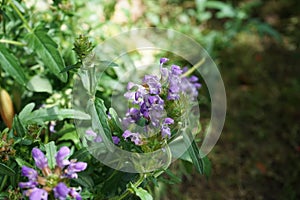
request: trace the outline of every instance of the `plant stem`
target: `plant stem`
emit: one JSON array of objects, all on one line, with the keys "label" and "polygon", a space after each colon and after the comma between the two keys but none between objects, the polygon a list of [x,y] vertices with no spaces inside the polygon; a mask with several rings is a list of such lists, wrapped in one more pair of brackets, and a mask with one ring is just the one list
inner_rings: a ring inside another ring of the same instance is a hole
[{"label": "plant stem", "polygon": [[[140,178],[134,183],[134,186],[137,187],[143,182],[147,175],[145,174],[141,174]],[[121,200],[125,198],[127,196],[132,192],[131,188],[127,188],[127,190],[116,200]]]},{"label": "plant stem", "polygon": [[24,26],[28,31],[29,32],[33,32],[33,31],[30,27],[27,21],[20,11],[15,5],[12,1],[9,1],[9,3],[15,11],[22,21]]},{"label": "plant stem", "polygon": [[0,43],[4,43],[16,45],[21,46],[25,46],[26,44],[16,41],[3,39],[0,39]]},{"label": "plant stem", "polygon": [[205,60],[205,58],[202,58],[201,60],[190,69],[181,76],[182,77],[186,77],[190,75],[198,68],[202,65],[204,64]]}]

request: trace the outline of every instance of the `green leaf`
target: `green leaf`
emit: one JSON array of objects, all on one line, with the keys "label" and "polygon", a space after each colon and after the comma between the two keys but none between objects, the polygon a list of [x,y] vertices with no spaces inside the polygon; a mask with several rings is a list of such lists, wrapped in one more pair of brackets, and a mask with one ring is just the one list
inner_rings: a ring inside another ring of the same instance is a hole
[{"label": "green leaf", "polygon": [[22,122],[30,113],[31,113],[35,106],[35,103],[30,103],[26,105],[19,114],[19,117]]},{"label": "green leaf", "polygon": [[87,160],[90,156],[91,155],[88,149],[87,148],[83,148],[79,150],[74,152],[74,154],[69,158],[74,159],[76,159],[82,161],[87,161]]},{"label": "green leaf", "polygon": [[55,155],[56,157],[57,150],[56,152],[56,147],[54,141],[52,141],[46,144],[45,145],[46,156],[48,160],[49,167],[52,169],[54,169],[54,168],[56,164]]},{"label": "green leaf", "polygon": [[32,32],[28,33],[25,38],[25,39],[28,43],[29,48],[36,52],[39,57],[44,63],[45,66],[49,68],[50,71],[58,77],[61,81],[66,82],[67,80],[67,73],[59,73],[64,69],[65,65],[64,62],[57,48],[57,45],[44,30],[43,30],[39,28]]},{"label": "green leaf", "polygon": [[57,107],[52,107],[50,108],[45,108],[36,110],[31,113],[25,118],[23,120],[25,124],[31,123],[35,123],[42,124],[47,121],[58,120],[62,120],[67,118],[72,119],[90,120],[90,116],[87,114],[80,111],[75,110],[71,109],[60,109]]},{"label": "green leaf", "polygon": [[134,191],[137,196],[142,200],[153,200],[153,198],[149,192],[144,189],[140,187],[136,188],[132,183],[131,186],[131,187]]},{"label": "green leaf", "polygon": [[19,118],[18,115],[15,115],[14,119],[13,120],[13,127],[19,137],[24,137],[26,135],[27,131]]},{"label": "green leaf", "polygon": [[[95,102],[95,106],[98,117],[98,119],[100,122],[103,128],[105,134],[108,139],[112,142],[112,137],[110,128],[107,121],[108,120],[106,110],[107,112],[106,106],[105,108],[104,101],[101,99],[96,97]],[[102,139],[104,139],[103,136]],[[104,141],[105,143],[105,140]]]},{"label": "green leaf", "polygon": [[112,130],[113,128],[112,132],[119,132],[119,133],[123,132],[121,127],[122,127],[118,116],[116,112],[113,108],[111,108],[109,109],[109,113],[111,117],[111,118],[109,121],[108,119],[110,126],[111,124]]},{"label": "green leaf", "polygon": [[9,52],[5,46],[1,44],[0,45],[0,64],[1,66],[4,70],[6,72],[11,76],[20,84],[24,86],[26,85],[27,80],[23,71],[23,70],[19,64],[17,58]]},{"label": "green leaf", "polygon": [[51,84],[47,78],[42,78],[42,77],[38,75],[34,75],[27,84],[27,88],[32,91],[37,92],[46,92],[51,94],[52,92],[52,86]]},{"label": "green leaf", "polygon": [[6,165],[2,163],[0,163],[0,174],[3,175],[14,176],[15,175],[15,171]]},{"label": "green leaf", "polygon": [[66,133],[56,141],[68,141],[68,140],[73,141],[73,142],[77,148],[78,147],[79,147],[80,140],[76,130],[72,130],[74,131],[71,131],[67,133]]},{"label": "green leaf", "polygon": [[24,160],[18,157],[16,157],[15,160],[20,167],[25,166],[31,167],[32,169],[32,165],[27,162]]},{"label": "green leaf", "polygon": [[94,187],[94,183],[91,177],[92,176],[84,176],[79,174],[77,179],[71,179],[73,180],[77,183],[86,188],[92,188]]},{"label": "green leaf", "polygon": [[186,145],[190,144],[190,145],[187,150],[188,153],[191,158],[193,164],[198,171],[202,174],[203,174],[203,162],[201,157],[199,151],[198,147],[195,141],[193,140],[192,135],[188,128],[187,128],[185,134],[183,134],[183,138],[184,142]]}]

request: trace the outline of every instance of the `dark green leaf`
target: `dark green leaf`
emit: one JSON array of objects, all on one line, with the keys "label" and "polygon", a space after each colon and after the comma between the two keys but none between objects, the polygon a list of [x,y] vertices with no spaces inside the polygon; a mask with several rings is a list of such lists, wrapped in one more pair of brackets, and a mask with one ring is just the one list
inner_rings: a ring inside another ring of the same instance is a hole
[{"label": "dark green leaf", "polygon": [[2,163],[0,163],[0,174],[3,175],[14,176],[15,175],[15,171],[6,165]]},{"label": "dark green leaf", "polygon": [[13,120],[13,127],[19,137],[24,137],[26,135],[27,131],[19,118],[18,115],[15,115],[14,119]]},{"label": "dark green leaf", "polygon": [[9,52],[5,46],[1,44],[0,45],[0,64],[2,68],[20,84],[24,86],[26,85],[27,81],[24,73],[23,70],[19,64],[17,58]]},{"label": "dark green leaf", "polygon": [[40,29],[36,29],[34,32],[30,32],[25,38],[28,43],[29,48],[30,48],[36,52],[39,57],[49,69],[52,73],[56,75],[61,81],[66,82],[67,80],[67,73],[60,73],[64,68],[65,65],[63,60],[57,48],[57,45],[44,30]]},{"label": "dark green leaf", "polygon": [[184,142],[186,145],[190,144],[190,145],[187,150],[188,153],[191,158],[194,165],[198,171],[202,174],[203,174],[203,162],[200,155],[198,147],[196,143],[193,139],[191,132],[187,129],[184,135],[183,136]]},{"label": "dark green leaf", "polygon": [[54,141],[52,141],[47,144],[45,144],[46,157],[47,157],[49,166],[51,169],[55,169],[54,168],[56,164],[55,155],[56,157],[57,150],[56,152],[56,147]]},{"label": "dark green leaf", "polygon": [[73,179],[75,182],[86,188],[92,188],[94,187],[94,183],[91,177],[89,176],[87,176],[79,175],[77,179]]},{"label": "dark green leaf", "polygon": [[65,67],[60,73],[64,73],[74,69],[77,69],[81,67],[79,66],[83,65],[79,62],[75,64],[70,66]]}]

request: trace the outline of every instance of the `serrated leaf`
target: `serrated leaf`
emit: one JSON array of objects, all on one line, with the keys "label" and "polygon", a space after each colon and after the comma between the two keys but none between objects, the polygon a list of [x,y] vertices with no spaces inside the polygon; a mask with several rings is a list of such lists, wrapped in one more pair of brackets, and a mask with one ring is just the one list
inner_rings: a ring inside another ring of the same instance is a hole
[{"label": "serrated leaf", "polygon": [[144,189],[140,187],[136,188],[132,183],[131,186],[131,187],[134,191],[137,196],[142,200],[153,200],[153,198],[149,192]]},{"label": "serrated leaf", "polygon": [[2,163],[0,163],[0,174],[3,175],[14,176],[15,175],[15,171],[6,165]]},{"label": "serrated leaf", "polygon": [[49,167],[52,169],[54,169],[54,168],[56,164],[56,162],[55,157],[57,152],[56,150],[56,146],[54,142],[55,141],[52,141],[46,144],[45,145],[46,156],[48,160]]},{"label": "serrated leaf", "polygon": [[52,86],[50,82],[47,78],[40,77],[39,75],[34,75],[27,84],[27,88],[32,91],[37,92],[46,92],[51,94],[52,92]]},{"label": "serrated leaf", "polygon": [[11,76],[20,84],[24,86],[26,85],[27,81],[26,77],[23,70],[19,64],[17,58],[9,52],[5,46],[1,44],[0,45],[0,64],[1,66],[4,70],[6,72]]},{"label": "serrated leaf", "polygon": [[40,29],[37,29],[33,32],[31,32],[26,35],[25,39],[28,43],[29,48],[30,48],[35,52],[36,52],[39,57],[43,62],[45,66],[49,68],[50,72],[51,72],[57,76],[61,81],[66,82],[67,80],[67,73],[59,73],[64,69],[65,65],[64,62],[57,48],[57,45],[44,30]]}]

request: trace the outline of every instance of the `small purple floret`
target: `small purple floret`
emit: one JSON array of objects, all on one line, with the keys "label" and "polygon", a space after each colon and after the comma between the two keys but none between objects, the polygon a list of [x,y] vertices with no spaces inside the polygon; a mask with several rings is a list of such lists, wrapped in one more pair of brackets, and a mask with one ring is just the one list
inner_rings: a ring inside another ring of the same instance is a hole
[{"label": "small purple floret", "polygon": [[44,168],[48,167],[48,163],[47,159],[44,154],[41,150],[37,148],[33,148],[32,153],[32,155],[35,161],[36,166],[40,169],[43,170]]},{"label": "small purple floret", "polygon": [[61,200],[65,200],[67,198],[68,194],[70,191],[70,190],[64,183],[60,182],[61,183],[58,183],[56,187],[53,188],[54,193],[54,197],[57,199]]},{"label": "small purple floret", "polygon": [[62,169],[66,166],[70,164],[70,161],[66,159],[65,159],[70,153],[70,149],[68,147],[64,146],[65,147],[61,147],[59,151],[57,152],[56,156],[56,160],[57,166],[61,168]]}]

